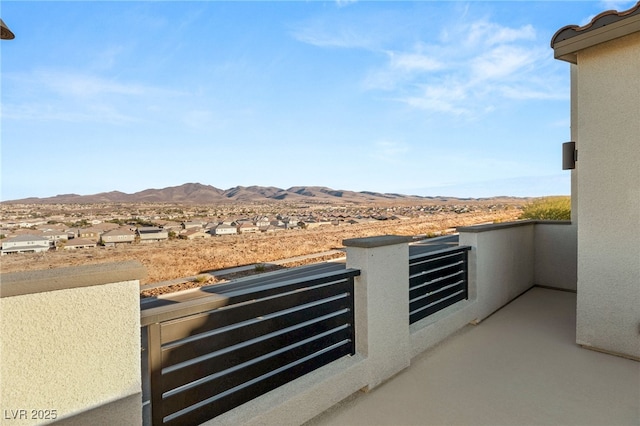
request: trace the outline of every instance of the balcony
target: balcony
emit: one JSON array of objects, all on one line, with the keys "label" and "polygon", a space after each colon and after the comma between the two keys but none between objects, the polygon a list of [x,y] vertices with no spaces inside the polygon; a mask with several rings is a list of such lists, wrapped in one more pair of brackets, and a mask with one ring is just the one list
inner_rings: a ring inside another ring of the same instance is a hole
[{"label": "balcony", "polygon": [[534,287],[477,325],[468,325],[433,349],[413,359],[410,367],[370,392],[355,394],[304,425],[307,426],[344,425],[549,425],[553,424],[578,425],[637,425],[640,418],[640,364],[634,361],[580,348],[575,344],[576,316],[576,294],[569,292]]},{"label": "balcony", "polygon": [[[576,344],[576,227],[566,222],[526,221],[459,229],[459,248],[446,239],[416,245],[408,237],[384,236],[345,241],[347,265],[328,267],[310,277],[275,272],[233,283],[185,291],[148,304],[138,302],[139,264],[2,276],[2,415],[13,424],[42,424],[48,419],[26,419],[28,409],[55,410],[56,416],[78,424],[100,418],[123,424],[305,424],[637,424],[640,411],[640,362],[584,349]],[[66,377],[64,382],[48,380],[52,377]]]}]

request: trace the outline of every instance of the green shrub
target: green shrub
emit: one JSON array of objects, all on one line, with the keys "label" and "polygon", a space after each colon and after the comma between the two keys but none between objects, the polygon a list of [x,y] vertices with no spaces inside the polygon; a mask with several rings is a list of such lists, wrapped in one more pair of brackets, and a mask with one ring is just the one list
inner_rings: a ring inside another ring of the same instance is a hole
[{"label": "green shrub", "polygon": [[557,197],[547,197],[536,200],[524,206],[521,219],[558,220],[571,220],[571,198],[568,196],[559,196]]}]

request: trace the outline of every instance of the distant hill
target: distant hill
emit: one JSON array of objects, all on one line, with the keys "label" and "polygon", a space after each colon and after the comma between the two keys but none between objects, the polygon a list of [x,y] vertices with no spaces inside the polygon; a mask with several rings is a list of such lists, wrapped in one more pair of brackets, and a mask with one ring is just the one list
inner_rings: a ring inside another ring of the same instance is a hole
[{"label": "distant hill", "polygon": [[[335,190],[330,188],[317,186],[295,186],[288,189],[273,187],[251,186],[247,187],[239,186],[224,190],[208,185],[197,183],[187,183],[183,185],[158,189],[148,189],[130,194],[114,191],[90,195],[65,194],[44,198],[33,197],[17,200],[4,201],[3,204],[86,204],[109,203],[176,203],[207,204],[229,202],[257,202],[273,200],[300,201],[344,202],[361,203],[398,201],[402,200],[409,201],[425,200],[446,202],[457,200],[461,201],[470,199],[459,199],[451,197],[424,197],[409,195],[371,192],[367,191],[358,192],[345,190]],[[495,199],[514,199],[510,197],[501,197]]]}]

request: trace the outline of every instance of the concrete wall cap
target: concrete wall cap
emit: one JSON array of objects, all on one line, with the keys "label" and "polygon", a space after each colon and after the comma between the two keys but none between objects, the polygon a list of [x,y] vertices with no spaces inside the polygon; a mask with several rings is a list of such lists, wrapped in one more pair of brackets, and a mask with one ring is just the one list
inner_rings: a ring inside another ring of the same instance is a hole
[{"label": "concrete wall cap", "polygon": [[457,227],[456,232],[478,233],[510,228],[531,225],[571,225],[572,221],[552,220],[523,220],[517,221],[491,224]]},{"label": "concrete wall cap", "polygon": [[370,248],[381,247],[391,245],[402,244],[412,242],[413,238],[410,236],[388,235],[382,235],[384,236],[379,236],[360,238],[346,239],[342,241],[343,245],[347,247]]},{"label": "concrete wall cap", "polygon": [[126,261],[68,267],[54,269],[17,272],[0,274],[0,298],[9,297],[67,289],[91,286],[135,280],[140,280],[146,276],[146,269],[143,264],[137,261]]}]

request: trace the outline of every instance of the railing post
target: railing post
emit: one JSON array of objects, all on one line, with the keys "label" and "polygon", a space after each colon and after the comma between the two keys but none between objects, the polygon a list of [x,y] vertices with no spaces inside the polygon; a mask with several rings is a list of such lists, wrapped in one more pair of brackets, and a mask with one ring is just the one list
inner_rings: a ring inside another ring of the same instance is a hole
[{"label": "railing post", "polygon": [[383,236],[343,240],[347,253],[347,267],[361,270],[361,274],[355,282],[356,352],[367,358],[368,384],[365,390],[371,389],[410,365],[411,353],[409,326],[409,304],[408,300],[409,256],[408,244],[410,237],[387,235]]},{"label": "railing post", "polygon": [[[153,323],[146,326],[147,338],[147,354],[145,354],[148,358],[148,371],[144,372],[148,374],[150,389],[149,395],[151,407],[151,425],[160,425],[163,423],[161,371],[162,367],[161,352],[160,323]],[[143,419],[146,421],[149,419]]]}]

